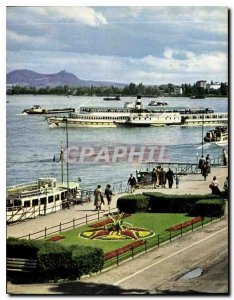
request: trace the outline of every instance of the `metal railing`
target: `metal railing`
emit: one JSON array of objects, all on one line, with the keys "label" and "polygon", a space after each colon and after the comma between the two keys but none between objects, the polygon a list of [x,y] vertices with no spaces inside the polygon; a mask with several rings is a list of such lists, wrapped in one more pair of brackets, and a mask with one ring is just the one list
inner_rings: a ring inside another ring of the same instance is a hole
[{"label": "metal railing", "polygon": [[167,242],[171,242],[174,239],[178,237],[182,236],[187,233],[192,232],[196,229],[201,228],[205,225],[210,223],[210,224],[215,220],[221,220],[223,216],[223,214],[219,212],[214,212],[214,213],[206,217],[199,222],[193,223],[191,225],[184,228],[182,224],[181,225],[180,229],[179,229],[175,231],[170,230],[170,231],[160,234],[159,234],[154,237],[149,239],[145,239],[142,244],[136,247],[129,245],[129,250],[121,254],[119,253],[119,249],[112,251],[116,253],[114,257],[110,259],[104,260],[104,264],[103,269],[105,269],[115,265],[117,266],[123,261],[127,259],[132,259],[138,254],[145,252],[145,253],[150,249],[156,247],[158,247],[163,244]]},{"label": "metal railing", "polygon": [[[45,228],[39,231],[22,236],[16,238],[21,239],[28,239],[30,240],[43,239],[56,233],[62,234],[61,233],[61,232],[72,228],[73,229],[82,225],[86,225],[96,220],[101,220],[99,219],[103,217],[109,212],[103,211],[98,211],[92,214],[87,214],[83,217],[82,217],[76,219],[74,218],[70,221],[64,223],[60,223],[54,226],[49,227],[45,227]],[[113,212],[117,211],[117,208],[113,208],[109,211]]]}]

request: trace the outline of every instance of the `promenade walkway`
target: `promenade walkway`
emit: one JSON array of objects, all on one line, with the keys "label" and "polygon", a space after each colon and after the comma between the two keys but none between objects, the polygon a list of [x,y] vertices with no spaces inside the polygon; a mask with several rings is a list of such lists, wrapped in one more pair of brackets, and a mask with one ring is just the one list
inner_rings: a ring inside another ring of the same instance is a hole
[{"label": "promenade walkway", "polygon": [[[12,236],[19,237],[34,233],[44,229],[46,227],[50,227],[54,226],[59,225],[60,222],[63,223],[72,221],[74,217],[76,219],[84,217],[87,215],[95,213],[95,208],[92,200],[90,203],[85,203],[82,205],[75,205],[69,209],[61,210],[55,213],[49,214],[45,216],[39,216],[34,219],[27,220],[23,222],[7,226],[7,237]],[[220,188],[222,191],[225,179],[228,174],[228,167],[216,167],[211,169],[211,172],[205,182],[201,174],[188,175],[180,177],[180,182],[179,187],[177,190],[174,184],[172,189],[169,189],[167,185],[166,188],[158,188],[154,189],[149,186],[143,189],[137,189],[133,194],[138,194],[144,192],[161,192],[167,194],[207,194],[212,192],[209,188],[209,184],[214,176],[216,176],[220,184]],[[116,208],[116,203],[118,198],[129,193],[115,194],[111,204],[111,208]],[[103,210],[100,214],[100,216],[105,215],[108,206],[102,206]]]},{"label": "promenade walkway", "polygon": [[[78,295],[101,295],[140,294],[178,294],[189,293],[194,294],[205,293],[228,293],[228,270],[229,266],[228,257],[228,204],[225,215],[223,219],[187,235],[152,250],[132,260],[125,262],[117,267],[93,276],[84,278],[78,281],[68,282],[36,284],[17,284],[7,283],[7,292],[11,294],[29,294]],[[62,211],[49,215],[8,227],[8,235],[13,235],[18,236],[39,230],[45,226],[52,226],[59,223],[57,222],[70,220],[74,217],[76,218],[89,213],[93,213],[93,203],[89,203],[82,206],[76,206],[70,210]],[[228,174],[228,169],[224,167],[213,168],[205,182],[200,174],[182,177],[179,189],[156,189],[158,191],[170,194],[205,194],[210,193],[209,184],[215,174],[220,182],[221,190],[225,179]],[[203,268],[203,274],[200,278],[184,281],[178,280],[182,275],[197,267]],[[117,198],[121,195],[115,195],[113,200],[112,207],[115,207]],[[134,193],[140,193],[144,191],[155,191],[155,189],[142,189]]]}]

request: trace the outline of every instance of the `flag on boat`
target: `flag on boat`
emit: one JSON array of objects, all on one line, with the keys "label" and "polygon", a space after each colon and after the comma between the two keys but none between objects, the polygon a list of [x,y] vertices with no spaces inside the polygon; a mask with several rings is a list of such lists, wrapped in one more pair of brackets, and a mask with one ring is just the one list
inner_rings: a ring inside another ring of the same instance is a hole
[{"label": "flag on boat", "polygon": [[58,162],[59,162],[64,159],[64,151],[62,146],[61,148],[60,157]]}]

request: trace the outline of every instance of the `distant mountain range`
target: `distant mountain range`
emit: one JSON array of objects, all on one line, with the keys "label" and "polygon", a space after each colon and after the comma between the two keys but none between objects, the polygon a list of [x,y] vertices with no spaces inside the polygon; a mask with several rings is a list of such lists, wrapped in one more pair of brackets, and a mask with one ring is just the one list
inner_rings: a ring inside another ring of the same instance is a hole
[{"label": "distant mountain range", "polygon": [[75,75],[64,70],[57,73],[51,74],[43,74],[35,72],[30,70],[24,69],[16,70],[9,72],[6,76],[6,80],[7,86],[17,85],[24,86],[44,87],[47,86],[52,87],[64,85],[75,86],[108,86],[123,87],[128,84],[121,83],[101,81],[81,80]]}]

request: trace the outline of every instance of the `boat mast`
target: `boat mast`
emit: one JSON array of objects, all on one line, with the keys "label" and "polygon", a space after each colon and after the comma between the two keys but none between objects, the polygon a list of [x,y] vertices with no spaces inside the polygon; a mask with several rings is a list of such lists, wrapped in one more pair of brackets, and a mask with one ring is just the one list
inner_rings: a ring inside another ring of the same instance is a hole
[{"label": "boat mast", "polygon": [[61,171],[62,183],[63,185],[64,179],[64,171],[63,167],[64,159],[64,151],[63,146],[61,141],[61,150],[60,155],[61,167]]},{"label": "boat mast", "polygon": [[204,136],[203,138],[204,132],[204,113],[205,113],[203,109],[203,114],[202,127],[202,157],[203,155],[203,145],[204,141],[203,143],[204,140]]},{"label": "boat mast", "polygon": [[68,138],[68,120],[66,117],[66,142],[67,146],[66,144],[67,148],[67,191],[69,191],[69,169],[68,154],[68,141],[69,143]]}]

